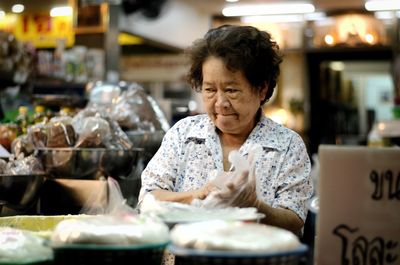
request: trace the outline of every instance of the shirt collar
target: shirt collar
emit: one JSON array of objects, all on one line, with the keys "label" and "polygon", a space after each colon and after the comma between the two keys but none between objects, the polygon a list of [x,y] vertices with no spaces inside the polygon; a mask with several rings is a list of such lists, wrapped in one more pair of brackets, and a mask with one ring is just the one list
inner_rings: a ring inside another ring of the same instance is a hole
[{"label": "shirt collar", "polygon": [[[250,144],[259,144],[264,148],[276,149],[280,151],[284,150],[289,143],[284,138],[286,137],[281,137],[284,133],[284,127],[280,125],[263,115],[262,115],[259,121],[256,126],[251,133],[246,141],[245,145]],[[207,115],[202,115],[201,122],[194,124],[190,131],[187,135],[187,138],[191,138],[202,139],[206,140],[208,138],[215,137],[216,133],[215,126]]]},{"label": "shirt collar", "polygon": [[258,143],[264,148],[276,149],[280,151],[285,150],[289,142],[284,139],[287,137],[281,137],[285,135],[285,130],[286,128],[268,118],[264,115],[262,115],[258,123],[249,136],[246,142],[253,144]]}]

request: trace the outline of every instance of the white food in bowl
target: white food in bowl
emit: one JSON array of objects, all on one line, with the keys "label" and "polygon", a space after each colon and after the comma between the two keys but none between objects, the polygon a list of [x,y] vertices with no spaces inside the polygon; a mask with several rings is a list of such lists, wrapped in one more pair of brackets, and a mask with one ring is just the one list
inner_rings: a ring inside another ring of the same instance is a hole
[{"label": "white food in bowl", "polygon": [[83,244],[112,245],[118,246],[139,245],[165,243],[169,242],[169,231],[167,226],[161,222],[138,216],[133,216],[123,219],[119,217],[107,216],[94,216],[93,218],[81,219],[71,219],[60,222],[56,227],[52,235],[51,240],[54,245]]},{"label": "white food in bowl", "polygon": [[173,244],[180,247],[207,250],[247,251],[269,253],[293,250],[299,248],[301,244],[296,235],[289,231],[279,228],[262,224],[254,223],[248,223],[237,221],[230,221],[217,220],[210,221],[176,225],[171,231],[170,237]]},{"label": "white food in bowl", "polygon": [[45,245],[45,241],[41,238],[36,236],[30,232],[22,230],[9,227],[0,227],[0,264],[23,264],[27,263],[40,262],[50,260],[53,258],[53,253],[50,247]]}]

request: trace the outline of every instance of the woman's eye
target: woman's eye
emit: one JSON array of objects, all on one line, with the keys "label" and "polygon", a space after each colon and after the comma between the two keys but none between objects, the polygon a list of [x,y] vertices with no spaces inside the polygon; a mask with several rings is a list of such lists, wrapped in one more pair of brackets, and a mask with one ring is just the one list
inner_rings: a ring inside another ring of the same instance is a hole
[{"label": "woman's eye", "polygon": [[215,90],[216,89],[210,88],[204,88],[204,91],[207,93],[213,93]]},{"label": "woman's eye", "polygon": [[235,93],[239,90],[235,89],[226,89],[226,92],[229,93]]}]

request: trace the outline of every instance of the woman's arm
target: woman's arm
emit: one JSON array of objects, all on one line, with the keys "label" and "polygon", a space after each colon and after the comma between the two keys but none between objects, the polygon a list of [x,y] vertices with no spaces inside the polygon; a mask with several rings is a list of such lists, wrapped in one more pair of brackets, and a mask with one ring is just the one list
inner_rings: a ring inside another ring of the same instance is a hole
[{"label": "woman's arm", "polygon": [[292,231],[294,234],[299,235],[301,234],[301,230],[304,224],[303,220],[295,213],[292,210],[280,208],[274,208],[267,204],[262,202],[258,201],[255,206],[259,212],[264,214],[265,216],[261,221],[262,223],[279,227]]},{"label": "woman's arm", "polygon": [[189,204],[191,203],[193,199],[198,199],[203,200],[211,191],[215,189],[215,186],[210,183],[209,183],[196,190],[185,192],[175,192],[167,190],[158,189],[150,192],[157,200],[177,202]]}]

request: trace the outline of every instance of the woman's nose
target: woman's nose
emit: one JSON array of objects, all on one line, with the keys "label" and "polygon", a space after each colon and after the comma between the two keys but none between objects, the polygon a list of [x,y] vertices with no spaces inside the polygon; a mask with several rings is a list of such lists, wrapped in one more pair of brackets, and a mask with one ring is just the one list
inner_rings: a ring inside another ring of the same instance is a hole
[{"label": "woman's nose", "polygon": [[218,94],[217,92],[217,95],[216,106],[222,108],[226,108],[230,107],[230,102],[229,100],[224,93],[219,92]]}]

